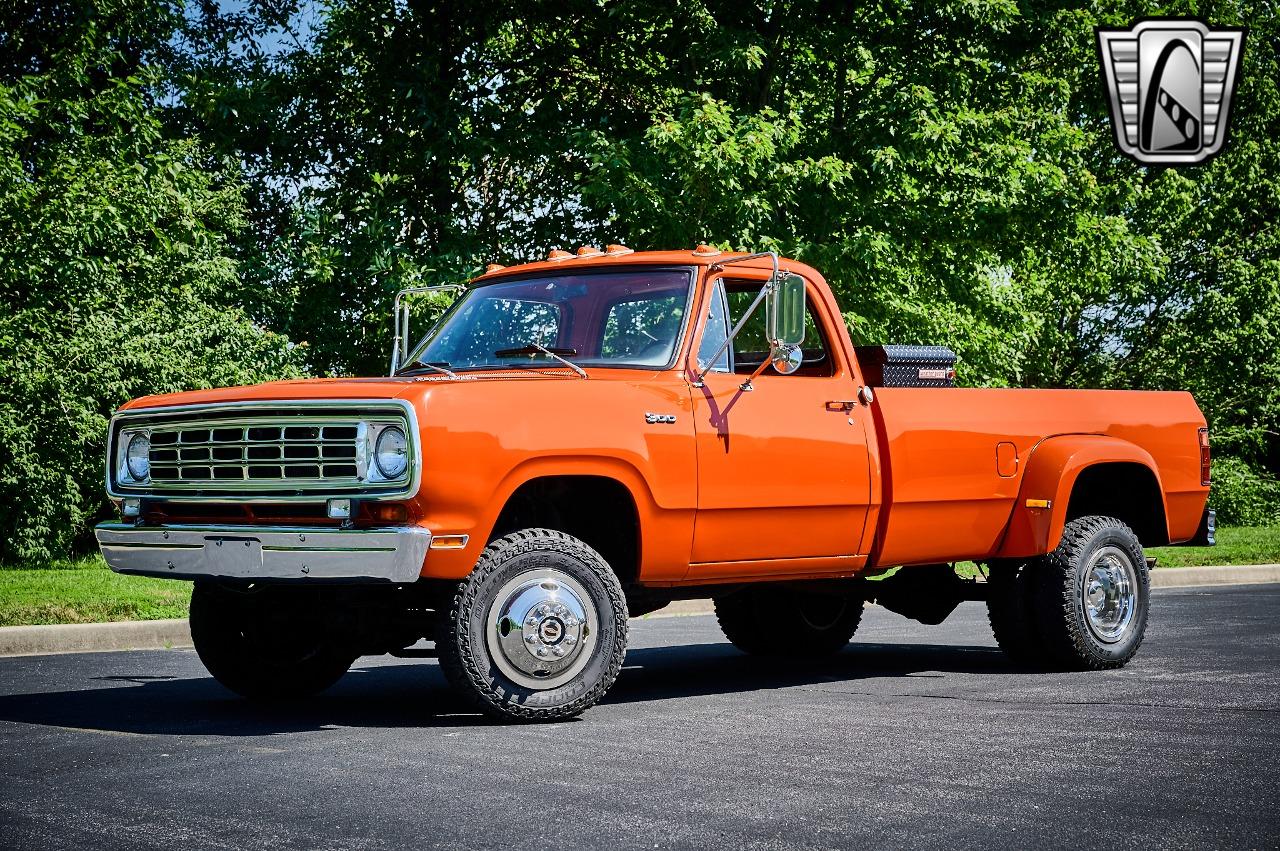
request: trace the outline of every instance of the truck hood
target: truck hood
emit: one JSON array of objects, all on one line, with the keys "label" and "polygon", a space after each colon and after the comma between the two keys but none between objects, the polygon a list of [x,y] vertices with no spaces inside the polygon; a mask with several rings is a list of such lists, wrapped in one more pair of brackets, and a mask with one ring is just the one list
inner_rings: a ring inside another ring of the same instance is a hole
[{"label": "truck hood", "polygon": [[[467,373],[467,380],[460,381],[432,374],[398,377],[313,378],[271,382],[259,384],[145,396],[126,403],[120,410],[226,402],[364,399],[391,399],[414,395],[429,388],[456,386],[460,384],[474,385],[491,381],[531,381],[580,380],[570,372],[553,369],[540,369],[525,371],[500,370]],[[623,372],[618,370],[601,370],[601,372]]]},{"label": "truck hood", "polygon": [[287,401],[325,399],[364,399],[397,398],[406,392],[413,384],[413,378],[376,377],[372,378],[309,379],[270,382],[261,384],[153,395],[135,399],[123,406],[121,410],[181,405],[253,401]]}]

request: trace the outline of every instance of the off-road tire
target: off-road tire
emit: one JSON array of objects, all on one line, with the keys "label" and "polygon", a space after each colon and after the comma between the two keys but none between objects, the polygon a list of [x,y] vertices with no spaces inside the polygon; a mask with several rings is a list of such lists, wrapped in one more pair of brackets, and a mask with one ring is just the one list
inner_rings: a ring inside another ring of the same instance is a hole
[{"label": "off-road tire", "polygon": [[987,586],[987,605],[989,621],[999,648],[1016,664],[1031,667],[1043,665],[1045,657],[1044,648],[1034,620],[1032,578],[1034,566],[1026,561],[998,561],[988,565]]},{"label": "off-road tire", "polygon": [[193,644],[203,664],[217,681],[235,693],[254,700],[280,700],[310,697],[333,685],[348,671],[356,656],[327,639],[325,626],[305,597],[291,600],[287,589],[235,590],[197,581],[192,594],[189,621]]},{"label": "off-road tire", "polygon": [[[628,613],[623,589],[615,573],[597,551],[580,540],[557,530],[534,528],[514,532],[491,542],[485,549],[472,573],[458,585],[449,605],[438,622],[437,647],[441,667],[449,682],[483,712],[500,720],[527,722],[556,721],[576,716],[599,701],[616,681],[626,654]],[[599,619],[599,630],[588,662],[571,680],[553,688],[540,691],[517,683],[503,673],[493,659],[486,639],[487,619],[498,592],[517,575],[551,567],[570,576],[589,594]]]},{"label": "off-road tire", "polygon": [[859,626],[864,604],[861,596],[822,594],[775,586],[771,587],[752,587],[714,598],[715,612],[724,636],[739,649],[751,655],[807,658],[827,656],[838,652],[846,646]]},{"label": "off-road tire", "polygon": [[[1049,663],[1070,670],[1103,670],[1123,667],[1134,655],[1142,643],[1148,619],[1150,578],[1142,546],[1134,532],[1121,521],[1111,517],[1087,516],[1066,523],[1059,546],[1032,565],[1033,607],[1036,628]],[[1085,608],[1083,591],[1086,574],[1099,550],[1114,546],[1131,564],[1135,579],[1133,616],[1122,636],[1112,643],[1103,642],[1091,630]]]}]

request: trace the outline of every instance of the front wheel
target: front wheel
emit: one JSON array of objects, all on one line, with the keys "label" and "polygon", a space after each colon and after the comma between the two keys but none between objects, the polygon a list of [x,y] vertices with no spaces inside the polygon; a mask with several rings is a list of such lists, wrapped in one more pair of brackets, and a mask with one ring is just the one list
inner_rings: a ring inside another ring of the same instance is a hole
[{"label": "front wheel", "polygon": [[440,621],[437,645],[441,667],[448,680],[486,713],[508,721],[553,721],[575,716],[599,701],[616,680],[626,654],[628,613],[621,585],[605,560],[586,543],[559,531],[530,528],[499,538],[486,548],[473,572],[459,585],[448,611]]},{"label": "front wheel", "polygon": [[723,633],[738,649],[753,655],[770,656],[819,657],[834,654],[845,647],[859,626],[865,603],[860,596],[811,592],[785,587],[750,587],[714,599],[715,612]]},{"label": "front wheel", "polygon": [[1096,670],[1122,667],[1135,655],[1143,640],[1148,619],[1149,597],[1149,574],[1142,546],[1133,531],[1118,519],[1090,515],[1067,522],[1059,547],[1039,560],[1034,572],[1033,607],[1042,647],[1050,660],[1073,670]]},{"label": "front wheel", "polygon": [[217,681],[236,693],[252,699],[275,700],[312,696],[337,682],[349,669],[356,656],[332,641],[309,589],[236,589],[200,582],[193,589],[189,620],[193,644],[202,662]]}]

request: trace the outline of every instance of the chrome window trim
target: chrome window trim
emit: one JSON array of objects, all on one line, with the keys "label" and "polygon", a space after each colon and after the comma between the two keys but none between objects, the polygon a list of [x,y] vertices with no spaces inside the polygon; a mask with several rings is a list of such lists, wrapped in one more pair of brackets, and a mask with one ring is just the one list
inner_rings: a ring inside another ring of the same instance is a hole
[{"label": "chrome window trim", "polygon": [[[106,490],[109,498],[141,497],[148,500],[220,503],[243,503],[320,502],[332,497],[352,497],[367,501],[405,500],[416,495],[420,487],[422,475],[421,436],[415,407],[405,399],[259,400],[239,402],[221,402],[134,408],[115,412],[110,422],[107,441]],[[277,481],[266,485],[275,488],[274,493],[258,487],[250,487],[222,488],[200,484],[195,487],[149,484],[142,486],[116,485],[114,469],[119,433],[134,421],[183,415],[242,413],[253,415],[272,410],[295,410],[304,412],[318,409],[351,409],[355,414],[363,410],[376,417],[384,414],[404,417],[410,452],[409,477],[403,484],[369,483],[330,488],[308,488],[305,493],[290,493],[304,488],[282,488]]]},{"label": "chrome window trim", "polygon": [[[651,271],[679,271],[689,274],[684,313],[678,330],[670,361],[659,366],[618,363],[600,359],[573,361],[586,369],[603,369],[636,370],[655,372],[671,370],[680,362],[685,343],[689,339],[693,325],[692,311],[698,288],[699,266],[674,263],[636,263],[617,266],[585,266],[572,269],[573,274],[591,275],[596,274],[620,274],[625,270],[647,269]],[[487,277],[483,282],[478,278],[471,281],[464,294],[454,301],[418,341],[407,358],[416,358],[422,354],[429,337],[437,331],[469,295],[493,284],[512,283],[544,277],[553,276],[554,270],[542,270]],[[449,368],[463,377],[472,372],[546,369],[545,365],[537,363],[516,363],[509,366],[496,367],[492,365]],[[408,366],[398,369],[394,377],[402,375]]]}]

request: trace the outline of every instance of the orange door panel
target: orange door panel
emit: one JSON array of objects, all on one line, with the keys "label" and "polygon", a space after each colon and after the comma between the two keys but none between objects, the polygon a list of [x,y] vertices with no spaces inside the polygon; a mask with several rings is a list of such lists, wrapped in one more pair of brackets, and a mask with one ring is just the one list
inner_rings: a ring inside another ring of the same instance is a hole
[{"label": "orange door panel", "polygon": [[[703,386],[692,388],[698,471],[698,499],[690,578],[714,578],[736,573],[727,563],[838,558],[858,555],[871,496],[868,413],[865,407],[852,404],[858,388],[834,345],[826,344],[826,364],[813,371],[828,373],[780,375],[767,366],[751,383],[753,390],[743,390],[753,366],[734,361],[736,372],[712,371],[703,376]],[[848,569],[848,561],[838,564],[757,565],[743,571],[743,576],[766,572],[803,572]],[[745,305],[759,290],[760,282],[727,282],[731,301]],[[829,341],[836,339],[818,303],[812,306],[812,334]],[[746,327],[733,346],[752,338],[752,349],[764,345],[760,330],[754,338]],[[821,338],[806,343],[820,357],[824,349]],[[763,351],[750,353],[757,363],[766,355]],[[731,306],[731,322],[739,316]],[[698,565],[721,565],[699,569]]]},{"label": "orange door panel", "polygon": [[861,411],[851,414],[826,409],[826,402],[853,397],[853,389],[846,380],[773,375],[757,377],[752,393],[739,389],[745,376],[719,373],[707,375],[704,387],[693,391],[698,465],[698,502],[692,558],[695,563],[854,555],[858,552],[870,496],[868,449]]}]

